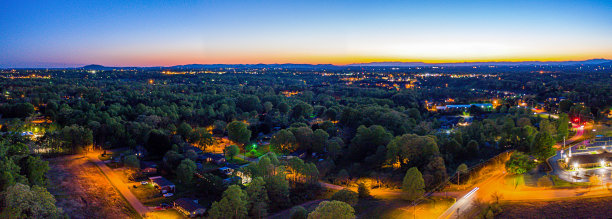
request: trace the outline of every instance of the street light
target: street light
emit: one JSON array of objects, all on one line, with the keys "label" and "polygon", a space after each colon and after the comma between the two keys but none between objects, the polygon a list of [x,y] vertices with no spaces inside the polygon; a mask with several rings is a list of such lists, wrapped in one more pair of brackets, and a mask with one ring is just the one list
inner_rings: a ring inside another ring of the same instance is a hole
[{"label": "street light", "polygon": [[578,165],[577,161],[575,164],[574,162],[574,169],[578,170],[579,165]]}]

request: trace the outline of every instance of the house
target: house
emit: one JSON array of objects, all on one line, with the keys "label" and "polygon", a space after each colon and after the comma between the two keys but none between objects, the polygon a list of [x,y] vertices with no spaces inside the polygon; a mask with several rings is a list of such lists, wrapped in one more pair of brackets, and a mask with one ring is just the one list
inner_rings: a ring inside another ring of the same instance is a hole
[{"label": "house", "polygon": [[163,193],[172,192],[176,191],[175,190],[175,185],[171,182],[165,178],[161,176],[157,176],[153,177],[149,177],[149,179],[153,185]]},{"label": "house", "polygon": [[145,161],[141,161],[140,163],[141,171],[146,174],[158,173],[157,172],[157,164],[153,163],[155,162]]},{"label": "house", "polygon": [[183,153],[187,152],[188,150],[192,150],[197,154],[202,154],[203,152],[200,148],[193,146],[186,146],[184,147],[183,148]]},{"label": "house", "polygon": [[218,165],[224,164],[226,161],[225,156],[222,154],[216,154],[207,153],[200,155],[198,158],[198,160],[204,161],[210,163],[214,163]]},{"label": "house", "polygon": [[205,213],[206,209],[207,208],[205,208],[199,204],[198,204],[196,200],[185,198],[181,198],[174,201],[174,208],[178,211],[184,214],[189,217],[192,217],[201,216]]},{"label": "house", "polygon": [[[226,175],[232,175],[237,176],[239,180],[242,184],[246,184],[250,183],[252,179],[249,174],[246,173],[242,171],[245,167],[249,165],[250,164],[247,164],[240,166],[233,164],[227,164],[226,166],[218,169],[220,172]],[[237,179],[233,179],[231,180],[235,180]]]}]

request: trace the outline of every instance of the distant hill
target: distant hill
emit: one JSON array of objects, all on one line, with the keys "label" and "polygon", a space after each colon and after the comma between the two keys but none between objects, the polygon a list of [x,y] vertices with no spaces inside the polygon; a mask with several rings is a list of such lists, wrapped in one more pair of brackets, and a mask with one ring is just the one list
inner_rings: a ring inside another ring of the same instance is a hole
[{"label": "distant hill", "polygon": [[88,70],[109,70],[113,68],[102,66],[103,65],[91,64],[89,65],[88,65],[81,67],[81,69]]},{"label": "distant hill", "polygon": [[255,69],[272,68],[276,68],[300,70],[321,69],[341,69],[349,67],[431,67],[435,66],[444,67],[458,67],[481,66],[527,66],[550,65],[562,66],[577,65],[608,65],[612,64],[612,60],[606,59],[588,59],[590,60],[576,61],[532,61],[510,62],[472,62],[450,63],[435,63],[413,62],[381,62],[359,63],[344,65],[320,64],[295,64],[291,63],[277,64],[195,64],[179,65],[164,67],[160,66],[156,67],[110,67],[94,64],[83,66],[78,69],[93,70],[133,69],[163,69],[180,70],[203,69],[235,68],[240,69],[251,68]]},{"label": "distant hill", "polygon": [[337,66],[329,64],[298,64],[287,63],[283,64],[197,64],[179,65],[167,67],[174,69],[199,69],[222,68],[259,68],[257,69],[266,68],[279,68],[298,69],[302,69],[325,68],[332,68]]},{"label": "distant hill", "polygon": [[607,59],[589,59],[591,60],[577,61],[531,61],[509,62],[473,62],[451,63],[435,63],[413,62],[382,62],[360,63],[350,64],[345,66],[366,67],[416,67],[439,66],[457,67],[466,66],[513,66],[536,65],[586,65],[601,64],[606,63],[612,61]]}]

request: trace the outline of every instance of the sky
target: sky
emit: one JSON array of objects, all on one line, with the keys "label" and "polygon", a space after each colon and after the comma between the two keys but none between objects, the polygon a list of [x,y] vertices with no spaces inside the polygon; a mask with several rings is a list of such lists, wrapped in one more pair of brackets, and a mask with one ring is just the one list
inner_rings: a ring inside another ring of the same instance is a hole
[{"label": "sky", "polygon": [[75,67],[91,64],[110,66],[166,66],[199,63],[204,64],[307,63],[316,64],[342,64],[389,61],[419,61],[433,63],[483,61],[555,61],[600,58],[612,59],[612,0],[589,1],[566,1],[562,0],[542,1],[464,1],[460,0],[450,1],[364,1],[360,0],[344,1],[293,1],[187,0],[173,1],[141,0],[70,1],[50,0],[39,1],[21,0],[1,0],[0,5],[0,68],[39,67]]}]

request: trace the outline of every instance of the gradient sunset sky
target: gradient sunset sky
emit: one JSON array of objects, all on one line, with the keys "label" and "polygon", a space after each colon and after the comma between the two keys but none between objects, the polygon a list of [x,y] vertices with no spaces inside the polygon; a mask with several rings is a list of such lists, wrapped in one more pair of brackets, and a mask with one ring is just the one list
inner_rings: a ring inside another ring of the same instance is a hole
[{"label": "gradient sunset sky", "polygon": [[424,1],[238,1],[232,0],[126,1],[55,1],[2,0],[0,4],[0,67],[74,67],[89,64],[99,64],[109,66],[164,66],[197,63],[205,64],[220,63],[230,64],[277,63],[321,63],[342,64],[383,61],[462,62],[467,61],[582,60],[594,58],[612,58],[612,0],[590,1]]}]

